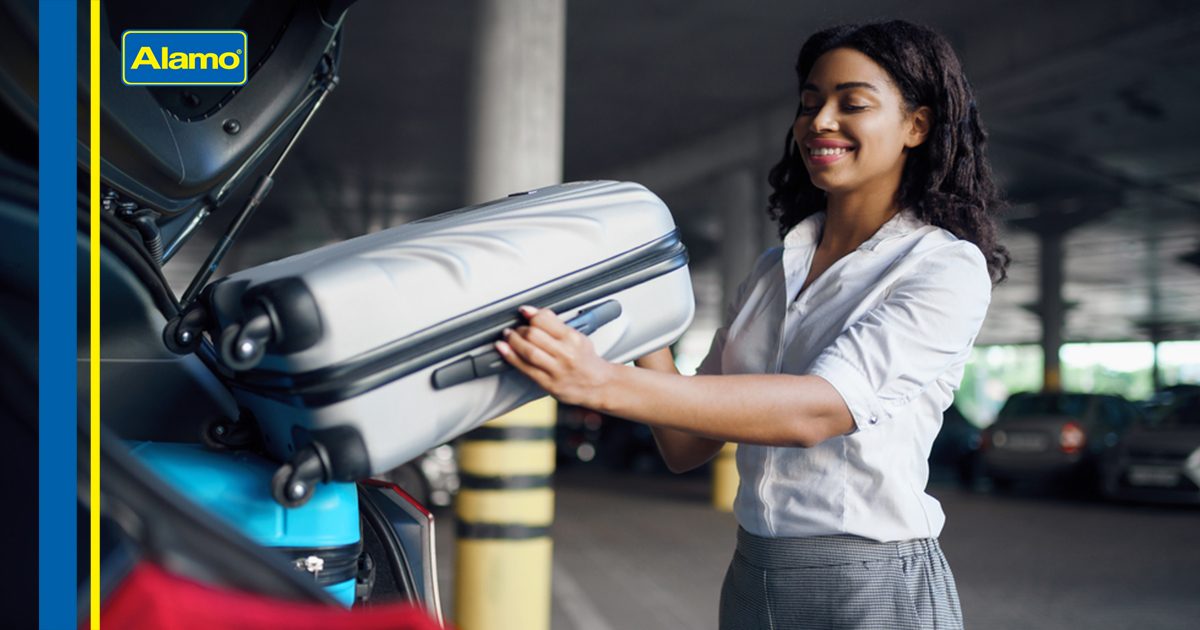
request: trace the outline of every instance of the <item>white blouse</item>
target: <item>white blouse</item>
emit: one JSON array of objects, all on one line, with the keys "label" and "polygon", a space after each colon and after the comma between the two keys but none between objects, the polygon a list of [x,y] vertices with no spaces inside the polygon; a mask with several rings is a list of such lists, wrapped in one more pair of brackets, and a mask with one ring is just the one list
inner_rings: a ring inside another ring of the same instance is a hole
[{"label": "white blouse", "polygon": [[823,228],[825,212],[814,213],[787,233],[782,246],[765,251],[739,289],[726,318],[697,374],[812,374],[824,378],[841,394],[854,419],[855,430],[810,448],[739,445],[736,461],[741,479],[734,510],[739,524],[754,535],[774,537],[801,537],[847,533],[884,542],[938,536],[946,519],[938,501],[925,492],[929,474],[928,457],[946,409],[961,381],[966,360],[990,304],[991,284],[984,257],[975,245],[921,221],[908,209],[894,216],[855,251],[838,260],[797,297],[810,268]]}]

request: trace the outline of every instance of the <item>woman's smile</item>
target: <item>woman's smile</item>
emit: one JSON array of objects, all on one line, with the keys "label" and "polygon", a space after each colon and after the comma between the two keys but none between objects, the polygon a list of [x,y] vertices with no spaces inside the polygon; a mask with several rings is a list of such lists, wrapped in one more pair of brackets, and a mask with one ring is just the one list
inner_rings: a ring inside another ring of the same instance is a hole
[{"label": "woman's smile", "polygon": [[813,139],[806,142],[804,154],[807,160],[811,165],[818,166],[828,165],[838,161],[854,151],[855,147],[848,142],[828,139]]}]

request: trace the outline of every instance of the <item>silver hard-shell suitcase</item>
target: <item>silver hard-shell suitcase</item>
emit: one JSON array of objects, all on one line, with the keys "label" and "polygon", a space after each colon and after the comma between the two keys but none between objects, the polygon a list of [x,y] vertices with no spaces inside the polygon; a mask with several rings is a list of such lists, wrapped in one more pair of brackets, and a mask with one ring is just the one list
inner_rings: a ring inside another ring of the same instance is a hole
[{"label": "silver hard-shell suitcase", "polygon": [[383,472],[486,421],[545,394],[535,384],[488,353],[504,328],[523,323],[516,308],[523,304],[551,308],[571,322],[581,311],[601,305],[599,326],[591,335],[596,351],[613,362],[625,362],[674,342],[690,324],[694,309],[686,252],[667,207],[653,194],[638,184],[600,181],[557,185],[454,211],[241,271],[212,284],[203,294],[204,316],[193,316],[215,337],[222,361],[233,370],[231,381],[240,406],[251,412],[269,452],[284,462],[274,483],[277,500],[298,503],[319,480],[352,480]]}]

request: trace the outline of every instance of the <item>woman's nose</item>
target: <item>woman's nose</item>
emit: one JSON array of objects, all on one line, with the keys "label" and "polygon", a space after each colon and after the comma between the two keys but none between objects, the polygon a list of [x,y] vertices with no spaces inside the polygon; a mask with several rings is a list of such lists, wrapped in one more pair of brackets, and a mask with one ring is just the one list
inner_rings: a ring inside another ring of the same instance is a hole
[{"label": "woman's nose", "polygon": [[836,103],[827,103],[816,112],[811,119],[810,126],[810,131],[817,133],[836,131],[838,127],[836,116]]}]

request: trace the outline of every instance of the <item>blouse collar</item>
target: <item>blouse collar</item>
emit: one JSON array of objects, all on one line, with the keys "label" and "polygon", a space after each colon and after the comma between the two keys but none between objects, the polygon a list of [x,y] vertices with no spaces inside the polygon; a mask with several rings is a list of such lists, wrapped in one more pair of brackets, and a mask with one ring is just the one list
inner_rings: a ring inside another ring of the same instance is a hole
[{"label": "blouse collar", "polygon": [[[882,243],[912,232],[926,224],[910,208],[905,208],[896,214],[886,222],[868,239],[857,248],[874,252]],[[821,237],[827,213],[823,210],[810,215],[795,226],[784,236],[783,243],[785,248],[815,246]]]}]

